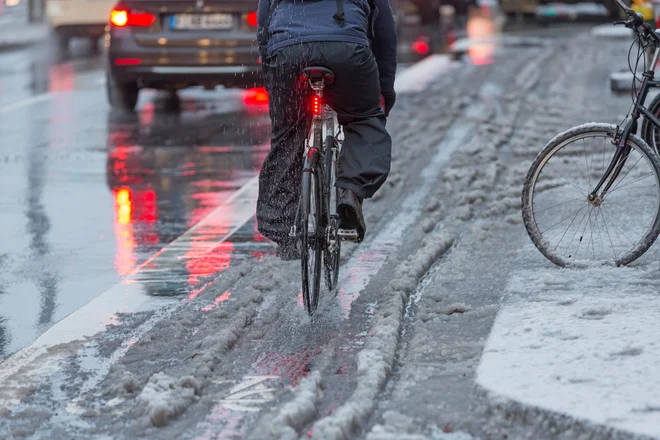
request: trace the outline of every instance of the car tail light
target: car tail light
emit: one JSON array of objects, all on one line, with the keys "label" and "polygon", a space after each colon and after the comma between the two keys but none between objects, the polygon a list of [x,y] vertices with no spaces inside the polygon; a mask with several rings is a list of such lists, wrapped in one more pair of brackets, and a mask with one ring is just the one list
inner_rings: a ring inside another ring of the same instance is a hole
[{"label": "car tail light", "polygon": [[317,95],[313,95],[312,100],[312,113],[315,115],[319,115],[321,112],[321,97]]},{"label": "car tail light", "polygon": [[257,27],[258,23],[257,14],[256,10],[252,12],[248,13],[246,18],[249,25],[253,27]]},{"label": "car tail light", "polygon": [[427,40],[427,39],[423,37],[419,39],[412,43],[412,49],[419,55],[424,55],[428,54],[430,50],[430,46]]},{"label": "car tail light", "polygon": [[246,106],[263,105],[268,104],[268,91],[264,88],[252,88],[247,90],[246,91],[244,97],[244,103]]},{"label": "car tail light", "polygon": [[143,62],[141,58],[118,58],[114,60],[114,65],[119,66],[130,66],[139,65]]},{"label": "car tail light", "polygon": [[110,18],[111,24],[117,27],[149,27],[156,21],[156,15],[146,12],[138,12],[129,10],[121,7],[117,7],[111,11]]}]

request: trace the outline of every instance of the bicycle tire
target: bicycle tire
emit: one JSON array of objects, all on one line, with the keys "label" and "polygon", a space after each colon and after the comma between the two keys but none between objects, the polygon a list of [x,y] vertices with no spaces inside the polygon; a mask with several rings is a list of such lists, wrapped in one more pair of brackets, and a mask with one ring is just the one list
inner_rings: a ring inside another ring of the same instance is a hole
[{"label": "bicycle tire", "polygon": [[[617,126],[610,124],[596,124],[592,123],[574,127],[558,135],[548,143],[538,155],[530,167],[524,183],[521,204],[523,219],[527,232],[537,249],[549,260],[559,266],[564,267],[576,265],[574,261],[568,260],[550,249],[550,245],[544,238],[534,218],[533,207],[533,196],[537,179],[546,163],[551,159],[554,154],[566,145],[573,139],[583,138],[587,135],[614,137],[617,131]],[[601,264],[625,265],[631,263],[645,253],[655,241],[660,233],[660,216],[656,212],[654,220],[646,233],[629,251],[609,261],[602,260]],[[638,135],[630,134],[628,141],[629,145],[647,159],[654,174],[656,184],[660,187],[660,159],[644,141]]]},{"label": "bicycle tire", "polygon": [[335,290],[338,284],[339,270],[339,262],[341,251],[341,242],[337,236],[338,224],[333,223],[328,213],[330,212],[330,204],[332,200],[332,192],[335,191],[335,203],[338,198],[337,189],[334,184],[334,179],[336,171],[333,159],[332,149],[334,148],[336,140],[334,136],[330,135],[326,137],[324,144],[324,150],[325,154],[324,159],[325,183],[324,204],[326,215],[327,224],[329,227],[330,235],[334,235],[334,239],[336,246],[335,250],[331,250],[328,242],[324,248],[324,256],[325,282],[327,287],[331,292]]},{"label": "bicycle tire", "polygon": [[301,209],[302,213],[302,228],[300,232],[301,250],[302,292],[304,306],[309,315],[313,315],[318,305],[321,278],[323,250],[325,241],[324,230],[320,224],[322,198],[319,183],[321,174],[319,169],[318,150],[311,148],[306,159],[302,179],[301,195],[302,199]]},{"label": "bicycle tire", "polygon": [[[643,117],[640,134],[644,141],[654,150],[656,154],[660,154],[660,128],[655,126],[647,117]],[[660,95],[656,95],[648,107],[649,112],[653,114],[656,118],[660,118]]]}]

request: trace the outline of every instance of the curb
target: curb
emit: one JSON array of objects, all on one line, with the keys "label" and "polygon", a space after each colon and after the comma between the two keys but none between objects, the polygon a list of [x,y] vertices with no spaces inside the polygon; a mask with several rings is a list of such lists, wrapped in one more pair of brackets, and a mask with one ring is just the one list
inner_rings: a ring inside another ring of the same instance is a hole
[{"label": "curb", "polygon": [[478,375],[475,384],[475,395],[479,404],[483,406],[489,416],[499,416],[509,424],[514,424],[525,429],[525,436],[516,438],[539,440],[547,438],[570,438],[608,440],[656,440],[658,438],[634,433],[592,422],[532,405],[526,404],[491,391],[481,384]]},{"label": "curb", "polygon": [[35,45],[42,42],[46,41],[44,35],[44,38],[36,38],[24,40],[20,40],[12,41],[13,40],[4,41],[0,40],[0,53],[9,51],[18,50],[27,47]]}]

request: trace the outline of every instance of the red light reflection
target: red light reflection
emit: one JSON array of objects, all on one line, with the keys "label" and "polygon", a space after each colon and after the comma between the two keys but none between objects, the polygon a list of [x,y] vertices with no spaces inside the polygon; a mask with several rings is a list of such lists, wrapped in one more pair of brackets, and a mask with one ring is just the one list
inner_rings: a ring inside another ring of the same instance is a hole
[{"label": "red light reflection", "polygon": [[257,375],[287,377],[291,380],[290,386],[294,387],[298,384],[300,380],[307,376],[311,370],[313,361],[320,352],[320,347],[305,349],[297,353],[283,353],[279,352],[273,353],[267,353],[261,356],[257,361],[254,368]]},{"label": "red light reflection", "polygon": [[468,50],[468,54],[475,65],[483,65],[494,63],[493,55],[495,48],[495,44],[488,40],[493,37],[495,33],[495,26],[492,18],[477,15],[473,15],[469,18],[466,29],[467,33],[469,39],[475,41]]},{"label": "red light reflection", "polygon": [[216,299],[213,304],[206,306],[201,309],[204,311],[209,311],[215,308],[220,304],[224,302],[229,299],[230,295],[231,295],[230,292],[225,292],[225,293],[221,295],[217,298]]},{"label": "red light reflection", "polygon": [[130,188],[124,187],[113,190],[115,217],[114,228],[115,236],[117,240],[117,251],[115,257],[115,265],[117,272],[121,275],[126,275],[131,273],[136,263],[134,252],[136,245],[133,228],[131,221],[132,211],[132,198]]},{"label": "red light reflection", "polygon": [[[216,246],[213,250],[209,252],[209,242],[202,237],[193,237],[188,250],[183,257],[186,261],[185,265],[188,272],[188,284],[192,286],[196,285],[203,279],[209,276],[225,270],[230,266],[233,249],[233,243],[225,241]],[[190,299],[193,299],[195,295],[191,294]]]},{"label": "red light reflection", "polygon": [[74,79],[74,69],[73,64],[69,63],[65,64],[55,65],[49,68],[49,92],[66,92],[71,91],[75,88]]}]

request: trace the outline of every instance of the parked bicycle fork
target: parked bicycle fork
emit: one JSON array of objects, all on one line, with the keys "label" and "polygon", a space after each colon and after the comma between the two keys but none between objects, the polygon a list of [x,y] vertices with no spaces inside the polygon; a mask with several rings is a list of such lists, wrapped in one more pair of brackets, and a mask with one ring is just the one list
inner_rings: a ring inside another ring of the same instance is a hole
[{"label": "parked bicycle fork", "polygon": [[[660,55],[660,47],[655,47],[654,53],[651,63],[652,68],[643,73],[643,80],[633,110],[628,118],[626,118],[619,128],[615,137],[611,142],[616,146],[616,150],[612,159],[605,172],[593,190],[587,197],[588,201],[594,206],[601,206],[605,196],[612,186],[618,177],[629,156],[631,149],[628,143],[628,138],[630,134],[636,132],[637,123],[643,112],[645,117],[655,120],[659,126],[660,122],[654,116],[639,106],[645,102],[649,88],[649,82],[654,82],[654,66],[656,66]],[[605,185],[603,190],[599,195],[599,190]]]}]

